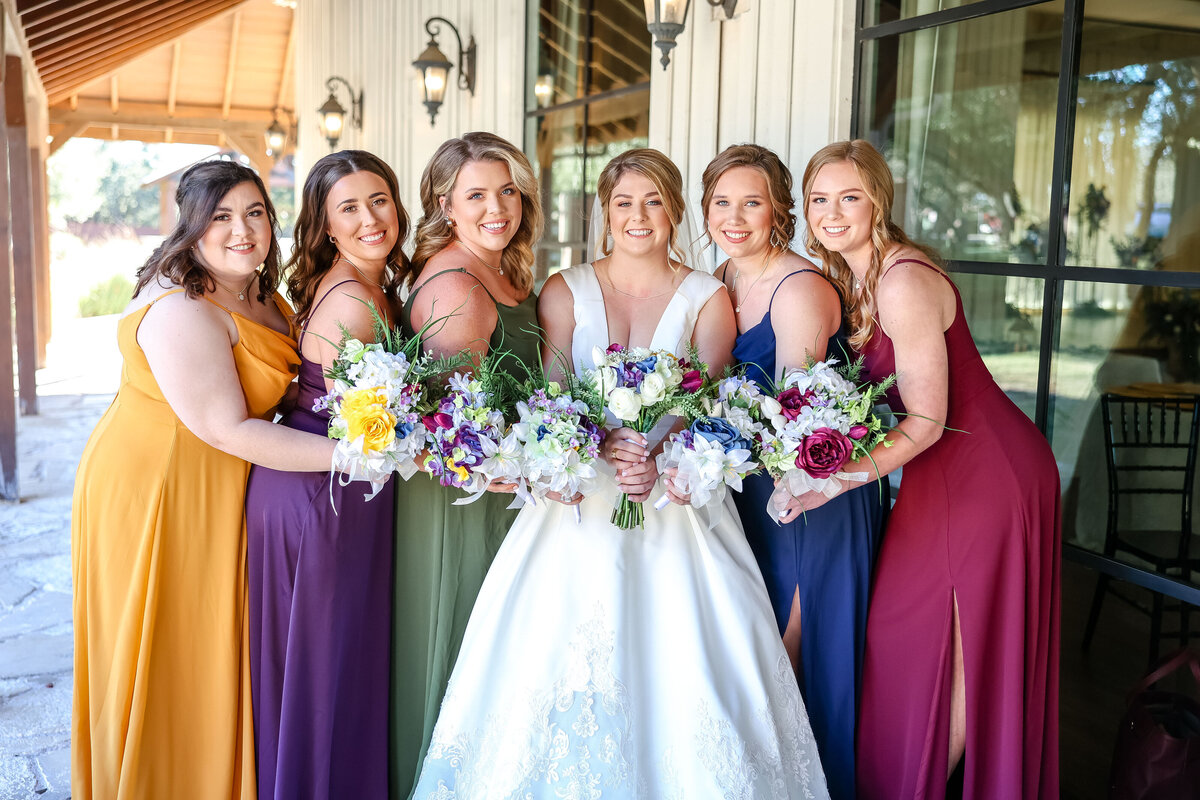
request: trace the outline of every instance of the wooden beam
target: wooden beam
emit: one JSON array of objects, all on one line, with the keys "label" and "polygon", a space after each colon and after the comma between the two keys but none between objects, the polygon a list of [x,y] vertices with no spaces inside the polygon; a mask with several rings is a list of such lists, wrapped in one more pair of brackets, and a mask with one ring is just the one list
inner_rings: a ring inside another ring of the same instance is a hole
[{"label": "wooden beam", "polygon": [[43,369],[46,365],[47,347],[52,334],[50,276],[50,255],[46,160],[40,147],[31,141],[30,157],[32,184],[32,206],[34,214],[34,230],[36,274],[35,288],[37,299],[37,367]]},{"label": "wooden beam", "polygon": [[22,415],[37,415],[36,370],[37,366],[36,271],[35,259],[33,194],[29,155],[29,134],[26,112],[22,58],[16,54],[5,57],[7,79],[4,84],[7,147],[11,197],[11,233],[18,372],[19,404]]},{"label": "wooden beam", "polygon": [[[14,372],[14,331],[11,314],[1,313],[0,318],[0,499],[15,502],[19,499],[17,465],[16,432],[17,415],[13,380]],[[8,246],[12,230],[7,159],[0,159],[0,242],[5,244],[0,250],[0,308],[7,310],[13,302],[13,277],[11,252]],[[6,59],[0,59],[0,87],[6,88],[9,83],[20,78],[5,74]],[[7,124],[0,114],[0,142],[7,137]],[[0,13],[0,41],[3,41],[7,15]]]},{"label": "wooden beam", "polygon": [[119,5],[111,0],[103,0],[99,2],[86,2],[82,0],[53,0],[49,2],[37,2],[34,7],[21,8],[20,15],[22,24],[26,27],[39,24],[46,20],[73,14],[87,10],[89,6],[102,5]]},{"label": "wooden beam", "polygon": [[296,15],[293,10],[284,56],[283,68],[278,89],[275,107],[292,107],[293,103],[287,93],[288,86],[292,73],[296,32]]},{"label": "wooden beam", "polygon": [[274,160],[266,154],[264,137],[261,133],[256,136],[243,131],[233,130],[226,130],[225,134],[228,142],[241,153],[248,157],[265,184],[269,184],[269,174],[274,165]]},{"label": "wooden beam", "polygon": [[55,136],[49,146],[47,155],[51,156],[56,152],[70,139],[82,132],[89,126],[90,122],[86,121],[74,121],[67,124],[66,127]]},{"label": "wooden beam", "polygon": [[50,103],[55,103],[93,80],[114,70],[158,46],[170,41],[203,24],[220,13],[238,4],[242,0],[219,0],[213,10],[202,13],[197,12],[170,25],[149,29],[135,29],[111,40],[87,55],[71,52],[68,60],[52,68],[45,68],[38,62]]},{"label": "wooden beam", "polygon": [[117,124],[137,128],[157,129],[200,130],[244,129],[263,130],[269,125],[273,118],[270,111],[260,111],[251,116],[241,114],[226,120],[215,114],[207,117],[177,115],[171,116],[160,110],[148,113],[130,110],[128,102],[117,115],[106,110],[102,113],[93,113],[83,108],[74,112],[64,109],[52,109],[50,117],[51,124],[63,124],[73,127],[81,122],[87,125],[106,125]]},{"label": "wooden beam", "polygon": [[168,89],[167,108],[167,114],[174,115],[175,111],[179,73],[180,67],[182,42],[176,39],[172,46],[172,58]]},{"label": "wooden beam", "polygon": [[79,39],[90,33],[102,28],[112,29],[114,24],[120,25],[127,20],[135,20],[139,25],[145,21],[141,13],[148,8],[162,8],[178,5],[179,0],[165,2],[161,0],[135,0],[131,2],[115,3],[107,0],[92,2],[74,14],[46,22],[27,25],[26,29],[33,47],[45,48],[73,38]]},{"label": "wooden beam", "polygon": [[227,62],[227,66],[222,105],[222,118],[226,118],[231,107],[234,82],[237,66],[237,52],[239,43],[241,11],[233,11]]},{"label": "wooden beam", "polygon": [[[73,110],[65,106],[57,106],[49,108],[49,120],[52,124],[86,116],[96,121],[110,122],[115,117],[133,119],[139,118],[172,119],[184,122],[197,119],[222,119],[222,107],[215,105],[191,105],[177,104],[173,112],[163,103],[128,101],[122,102],[118,113],[114,115],[108,102],[100,100],[84,98],[79,101],[77,107]],[[273,120],[273,110],[265,108],[231,107],[226,122],[262,124],[264,128]]]},{"label": "wooden beam", "polygon": [[[33,37],[30,42],[37,56],[39,65],[45,68],[83,52],[112,49],[130,42],[136,42],[138,37],[196,17],[206,21],[221,15],[232,7],[229,0],[198,0],[194,2],[173,1],[155,5],[116,19],[105,25],[81,30],[75,27],[67,28],[56,34],[39,38]],[[241,0],[234,0],[233,5]]]},{"label": "wooden beam", "polygon": [[110,109],[112,114],[115,115],[119,112],[119,77],[116,73],[112,73],[110,80]]}]

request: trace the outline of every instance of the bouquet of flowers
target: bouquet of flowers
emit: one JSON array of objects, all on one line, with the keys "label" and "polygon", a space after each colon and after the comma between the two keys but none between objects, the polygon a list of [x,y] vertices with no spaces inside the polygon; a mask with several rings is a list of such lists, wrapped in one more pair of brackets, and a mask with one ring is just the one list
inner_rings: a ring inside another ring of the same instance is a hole
[{"label": "bouquet of flowers", "polygon": [[[680,492],[690,495],[693,507],[718,506],[723,502],[728,487],[741,492],[743,477],[760,467],[753,459],[753,451],[765,428],[758,410],[764,396],[756,383],[739,375],[730,374],[716,384],[716,397],[704,397],[702,414],[690,420],[690,427],[671,435],[657,462],[659,470],[675,469],[674,485]],[[665,494],[654,504],[657,509],[664,508],[669,499]]]},{"label": "bouquet of flowers", "polygon": [[494,389],[489,389],[480,371],[471,376],[456,372],[445,385],[445,393],[422,420],[427,433],[425,443],[429,449],[422,465],[443,485],[460,488],[469,493],[470,497],[456,500],[454,504],[464,504],[479,499],[493,478],[515,480],[520,474],[519,452],[515,437],[505,436],[506,420]]},{"label": "bouquet of flowers", "polygon": [[778,508],[787,495],[795,497],[808,491],[819,491],[832,498],[840,488],[838,481],[864,482],[869,478],[866,472],[848,473],[840,470],[847,459],[865,457],[879,443],[889,446],[885,438],[888,431],[874,412],[875,405],[896,379],[892,375],[879,384],[860,384],[861,361],[838,368],[836,358],[785,371],[780,385],[784,388],[775,395],[761,394],[758,404],[758,414],[765,423],[760,435],[756,457],[780,484],[770,502]]},{"label": "bouquet of flowers", "polygon": [[594,464],[599,455],[604,432],[602,425],[604,418],[603,406],[569,385],[565,393],[559,383],[546,381],[529,392],[526,399],[516,404],[517,421],[510,430],[520,449],[520,476],[518,492],[534,503],[554,491],[564,498],[594,492],[598,472]]},{"label": "bouquet of flowers", "polygon": [[353,480],[369,481],[373,490],[366,496],[371,499],[380,491],[393,470],[407,480],[417,471],[417,457],[425,446],[426,431],[418,409],[425,401],[424,379],[454,361],[415,356],[419,343],[416,337],[405,339],[397,330],[389,328],[372,305],[376,342],[366,343],[344,333],[337,355],[325,376],[333,382],[332,392],[314,401],[314,412],[329,411],[328,437],[338,440],[332,464],[340,473],[338,480],[344,486]]},{"label": "bouquet of flowers", "polygon": [[[691,417],[698,415],[706,380],[706,366],[700,362],[694,350],[688,354],[690,359],[682,359],[668,351],[643,348],[628,349],[617,343],[605,349],[595,347],[592,352],[595,369],[587,375],[609,411],[626,426],[640,433],[647,433],[666,413]],[[612,523],[625,531],[644,524],[644,511],[641,503],[631,501],[627,494],[622,493],[612,516]]]}]

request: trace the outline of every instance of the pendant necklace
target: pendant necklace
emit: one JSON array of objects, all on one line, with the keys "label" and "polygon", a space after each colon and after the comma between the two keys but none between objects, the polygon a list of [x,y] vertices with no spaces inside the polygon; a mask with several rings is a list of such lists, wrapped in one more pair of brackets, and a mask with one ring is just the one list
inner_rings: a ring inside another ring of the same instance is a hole
[{"label": "pendant necklace", "polygon": [[256,270],[251,276],[245,287],[241,290],[233,290],[228,288],[214,277],[212,278],[215,283],[232,295],[235,295],[240,302],[246,300],[246,293],[254,282],[259,276]]},{"label": "pendant necklace", "polygon": [[470,253],[484,266],[490,270],[496,272],[501,276],[505,275],[502,262],[498,268],[491,265],[474,252],[465,242],[460,239],[454,240]]},{"label": "pendant necklace", "polygon": [[369,284],[382,289],[384,285],[374,280],[373,280],[359,269],[354,263],[343,254],[339,252],[338,257],[349,265]]},{"label": "pendant necklace", "polygon": [[[745,292],[741,294],[738,302],[735,306],[735,313],[740,313],[743,302],[750,294],[753,289],[761,279],[772,262],[768,251],[768,255],[764,261],[764,264],[759,274],[746,290]],[[735,292],[740,276],[740,266],[735,274]]]}]

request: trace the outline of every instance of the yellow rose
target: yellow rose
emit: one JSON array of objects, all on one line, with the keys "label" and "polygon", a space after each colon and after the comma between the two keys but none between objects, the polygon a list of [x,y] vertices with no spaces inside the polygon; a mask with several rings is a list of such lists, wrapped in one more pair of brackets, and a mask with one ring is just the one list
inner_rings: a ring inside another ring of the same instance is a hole
[{"label": "yellow rose", "polygon": [[396,417],[386,408],[387,396],[377,387],[368,389],[351,390],[343,395],[340,412],[346,422],[349,440],[353,441],[362,435],[364,451],[381,451],[395,440]]}]

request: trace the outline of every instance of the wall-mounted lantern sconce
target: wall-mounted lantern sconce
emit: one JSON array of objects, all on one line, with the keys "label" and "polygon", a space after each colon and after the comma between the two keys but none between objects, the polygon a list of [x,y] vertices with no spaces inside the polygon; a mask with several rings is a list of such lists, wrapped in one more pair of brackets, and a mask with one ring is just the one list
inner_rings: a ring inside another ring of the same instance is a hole
[{"label": "wall-mounted lantern sconce", "polygon": [[358,129],[362,129],[363,92],[359,92],[357,98],[351,86],[343,77],[333,76],[327,80],[326,87],[330,93],[323,105],[318,109],[320,129],[329,143],[331,149],[335,149],[345,126],[347,110],[336,98],[335,91],[338,83],[344,85],[350,97],[351,107],[351,124]]},{"label": "wall-mounted lantern sconce", "polygon": [[[655,39],[654,43],[662,52],[661,63],[665,72],[670,60],[669,52],[676,46],[676,39],[684,30],[687,11],[691,0],[645,0],[645,5],[648,29]],[[727,19],[733,18],[738,0],[706,0],[711,7],[722,8]]]},{"label": "wall-mounted lantern sconce", "polygon": [[537,77],[534,87],[534,93],[538,107],[545,107],[550,103],[553,93],[553,76],[547,73],[543,73]]},{"label": "wall-mounted lantern sconce", "polygon": [[432,127],[435,123],[436,115],[444,99],[449,70],[455,66],[438,47],[436,35],[439,30],[439,23],[444,24],[453,32],[458,42],[459,52],[458,76],[457,81],[459,89],[474,94],[476,45],[473,35],[469,36],[467,47],[463,47],[461,35],[455,26],[444,17],[434,16],[426,21],[425,28],[430,37],[425,49],[413,63],[421,75],[424,98],[423,102],[429,113]]},{"label": "wall-mounted lantern sconce", "polygon": [[277,113],[271,124],[264,132],[267,154],[277,159],[283,154],[288,138],[288,130],[281,126],[279,120]]}]

